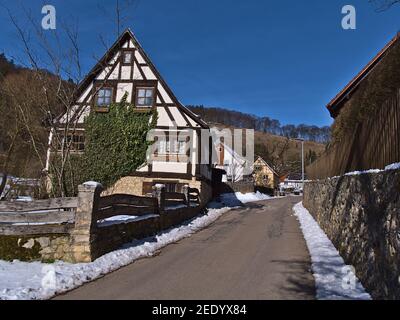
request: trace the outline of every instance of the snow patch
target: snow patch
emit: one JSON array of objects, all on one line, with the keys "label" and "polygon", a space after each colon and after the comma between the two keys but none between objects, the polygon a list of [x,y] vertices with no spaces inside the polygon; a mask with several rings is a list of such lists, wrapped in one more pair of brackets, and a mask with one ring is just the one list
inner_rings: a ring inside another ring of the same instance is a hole
[{"label": "snow patch", "polygon": [[386,166],[385,170],[387,171],[392,170],[396,170],[400,169],[400,163],[396,163]]},{"label": "snow patch", "polygon": [[83,183],[83,185],[89,187],[93,187],[97,188],[98,187],[102,187],[102,184],[94,181],[90,181]]},{"label": "snow patch", "polygon": [[246,203],[262,201],[272,199],[272,197],[261,193],[260,192],[243,194],[244,193],[237,192],[239,193],[222,194],[220,197],[222,203],[228,206],[232,207],[236,207]]},{"label": "snow patch", "polygon": [[353,267],[346,265],[342,257],[329,239],[302,203],[298,203],[293,209],[299,221],[311,256],[312,264],[312,269],[316,283],[317,295],[317,300],[371,300],[371,296],[367,293],[355,274]]}]

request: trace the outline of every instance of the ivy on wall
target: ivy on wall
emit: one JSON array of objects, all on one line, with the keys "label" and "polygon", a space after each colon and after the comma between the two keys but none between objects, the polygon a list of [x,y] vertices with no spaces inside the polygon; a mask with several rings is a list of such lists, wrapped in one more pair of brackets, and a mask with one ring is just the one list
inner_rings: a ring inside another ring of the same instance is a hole
[{"label": "ivy on wall", "polygon": [[[56,197],[60,195],[62,190],[66,196],[76,196],[78,191],[78,185],[88,181],[94,181],[102,183],[105,188],[110,187],[121,178],[131,174],[143,164],[146,162],[146,153],[151,143],[147,141],[148,132],[156,127],[158,116],[156,110],[150,109],[149,111],[139,112],[132,106],[126,102],[127,96],[126,94],[120,103],[110,105],[109,112],[105,113],[92,112],[85,120],[85,151],[83,155],[70,154],[63,173],[65,178],[63,186],[58,186],[55,181],[52,181],[52,196]],[[61,160],[57,156],[53,158],[50,172],[52,177],[61,166]]]},{"label": "ivy on wall", "polygon": [[145,163],[147,150],[151,143],[147,139],[147,135],[149,131],[155,128],[157,121],[157,112],[153,109],[143,112],[139,112],[132,106],[127,103],[127,93],[120,103],[111,105],[108,113],[100,113],[92,112],[85,121],[85,133],[86,139],[85,152],[82,159],[86,180],[96,181],[102,183],[105,188],[110,187],[121,178],[133,173],[138,167]]}]

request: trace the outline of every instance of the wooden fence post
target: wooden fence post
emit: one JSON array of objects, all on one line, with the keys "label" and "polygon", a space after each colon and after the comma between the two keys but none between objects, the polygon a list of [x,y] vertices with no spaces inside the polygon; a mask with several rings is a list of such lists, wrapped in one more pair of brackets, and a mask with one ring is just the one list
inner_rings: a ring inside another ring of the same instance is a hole
[{"label": "wooden fence post", "polygon": [[165,210],[165,185],[159,184],[157,184],[157,185],[153,187],[153,195],[158,201],[158,205],[159,213],[160,215],[164,214]]},{"label": "wooden fence post", "polygon": [[100,184],[86,183],[78,187],[79,194],[78,195],[78,205],[75,217],[75,226],[73,232],[71,233],[72,257],[73,262],[77,263],[92,262],[96,257],[95,252],[93,252],[96,233],[97,222],[95,218],[96,211],[97,213],[100,196],[103,188]]},{"label": "wooden fence post", "polygon": [[190,206],[190,189],[189,185],[186,185],[182,187],[182,191],[185,197],[185,203],[189,208]]}]

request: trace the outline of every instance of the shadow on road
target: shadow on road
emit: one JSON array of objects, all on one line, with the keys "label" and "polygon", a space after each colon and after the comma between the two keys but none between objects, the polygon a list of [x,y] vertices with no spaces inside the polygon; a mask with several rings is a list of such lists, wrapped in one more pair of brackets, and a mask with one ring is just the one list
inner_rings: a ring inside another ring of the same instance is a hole
[{"label": "shadow on road", "polygon": [[288,260],[272,260],[271,263],[279,264],[282,271],[281,273],[285,275],[288,280],[288,284],[282,287],[281,289],[286,295],[291,293],[295,296],[299,296],[303,295],[309,297],[311,296],[316,297],[316,289],[314,281],[310,281],[311,266],[309,262],[302,260],[290,259]]}]

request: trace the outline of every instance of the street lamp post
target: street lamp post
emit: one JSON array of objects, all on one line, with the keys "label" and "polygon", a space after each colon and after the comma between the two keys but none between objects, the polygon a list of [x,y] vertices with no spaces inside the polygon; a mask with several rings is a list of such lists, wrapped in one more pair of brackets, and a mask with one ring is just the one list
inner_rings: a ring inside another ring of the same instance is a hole
[{"label": "street lamp post", "polygon": [[304,152],[304,144],[305,140],[304,139],[298,138],[299,139],[294,139],[301,142],[302,144],[302,187],[304,193],[305,176],[305,169]]}]

